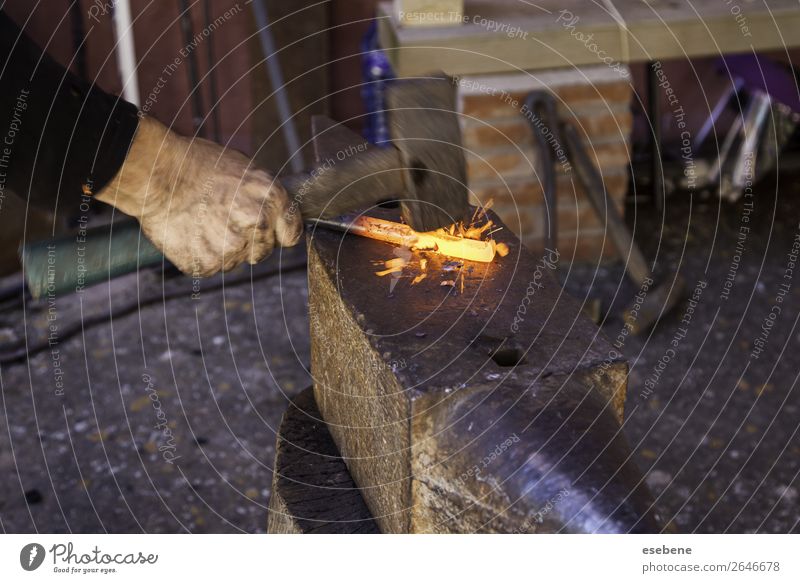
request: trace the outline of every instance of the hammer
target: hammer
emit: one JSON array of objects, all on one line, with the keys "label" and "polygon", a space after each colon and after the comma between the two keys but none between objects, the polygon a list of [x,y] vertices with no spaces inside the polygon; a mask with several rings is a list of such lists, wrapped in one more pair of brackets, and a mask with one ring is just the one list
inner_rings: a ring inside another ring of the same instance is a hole
[{"label": "hammer", "polygon": [[399,200],[404,220],[415,230],[421,232],[432,231],[463,219],[467,212],[466,167],[455,103],[454,85],[447,78],[398,79],[389,86],[386,97],[388,122],[392,143],[374,147],[351,131],[324,117],[316,116],[312,120],[317,167],[310,172],[279,178],[305,219],[327,219],[373,205],[395,195],[404,195]]},{"label": "hammer", "polygon": [[[290,196],[290,212],[299,212],[305,220],[328,219],[371,206],[391,198],[399,199],[403,217],[414,230],[422,232],[432,231],[464,219],[468,211],[465,161],[455,103],[455,86],[450,79],[443,77],[394,80],[387,90],[387,115],[392,143],[372,146],[351,131],[327,118],[315,117],[312,121],[317,164],[311,171],[279,177]],[[25,245],[20,249],[29,291],[35,299],[46,291],[52,293],[68,292],[163,261],[163,255],[141,234],[134,220],[89,230],[79,246],[74,236],[64,236]]]},{"label": "hammer", "polygon": [[563,129],[567,148],[590,201],[602,223],[606,225],[611,238],[616,248],[623,257],[627,254],[625,268],[630,279],[646,296],[639,302],[635,301],[625,310],[623,318],[632,333],[638,335],[646,330],[674,308],[685,296],[685,281],[680,274],[676,274],[672,283],[665,281],[654,284],[654,278],[647,261],[634,240],[627,226],[614,205],[607,201],[601,176],[582,144],[577,131],[571,124],[564,124]]},{"label": "hammer", "polygon": [[543,90],[530,92],[525,101],[526,115],[539,147],[539,153],[544,174],[543,186],[548,214],[548,241],[550,248],[555,248],[557,228],[555,169],[556,155],[553,145],[558,146],[563,136],[566,154],[575,167],[578,176],[583,185],[590,202],[601,221],[607,228],[614,245],[622,256],[626,258],[625,268],[630,280],[645,293],[643,300],[633,302],[624,313],[624,320],[633,334],[640,334],[673,309],[683,297],[685,292],[685,281],[678,273],[672,283],[664,282],[654,285],[653,275],[646,259],[634,240],[627,226],[614,205],[607,200],[601,174],[589,156],[574,126],[558,118],[555,99],[550,92]]}]

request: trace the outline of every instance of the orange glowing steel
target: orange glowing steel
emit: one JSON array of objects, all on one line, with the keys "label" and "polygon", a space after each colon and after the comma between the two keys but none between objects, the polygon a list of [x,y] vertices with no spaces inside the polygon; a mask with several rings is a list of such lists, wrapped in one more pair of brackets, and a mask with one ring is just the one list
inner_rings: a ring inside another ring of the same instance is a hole
[{"label": "orange glowing steel", "polygon": [[449,233],[443,229],[423,233],[414,231],[408,225],[362,215],[353,221],[350,226],[348,231],[358,235],[410,248],[416,250],[435,252],[450,257],[479,262],[491,262],[498,251],[502,256],[507,249],[498,249],[498,245],[492,240],[479,240],[461,237]]}]

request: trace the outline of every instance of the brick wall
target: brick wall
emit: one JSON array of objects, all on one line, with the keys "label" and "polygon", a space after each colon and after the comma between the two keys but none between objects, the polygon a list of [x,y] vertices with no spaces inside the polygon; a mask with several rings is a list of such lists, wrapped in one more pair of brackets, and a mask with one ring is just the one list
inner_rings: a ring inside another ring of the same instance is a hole
[{"label": "brick wall", "polygon": [[[559,105],[559,116],[575,123],[591,156],[600,169],[610,198],[622,212],[627,189],[630,155],[629,148],[632,123],[630,107],[632,96],[630,77],[621,77],[619,73],[604,66],[491,76],[461,77],[459,85],[459,103],[464,141],[467,152],[469,185],[475,197],[484,204],[493,199],[494,209],[531,250],[543,249],[545,244],[546,214],[536,145],[528,122],[521,112],[525,97],[531,90],[547,88],[553,93]],[[558,162],[557,177],[558,245],[563,260],[593,261],[615,257],[616,251],[585,195],[576,173]]]}]

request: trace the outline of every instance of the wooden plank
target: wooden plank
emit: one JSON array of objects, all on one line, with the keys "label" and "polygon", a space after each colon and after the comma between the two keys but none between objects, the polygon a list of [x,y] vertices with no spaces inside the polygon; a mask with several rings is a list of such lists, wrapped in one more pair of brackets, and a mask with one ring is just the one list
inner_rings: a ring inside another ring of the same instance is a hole
[{"label": "wooden plank", "polygon": [[[646,3],[639,0],[615,0],[614,5],[624,20],[628,35],[603,3],[574,0],[544,0],[534,3],[523,3],[518,0],[466,1],[463,27],[456,28],[399,28],[389,3],[381,3],[378,14],[381,43],[400,77],[440,70],[453,75],[531,70],[603,64],[603,60],[623,63],[662,59],[708,56],[725,53],[779,49],[800,45],[800,9],[794,0],[773,0],[767,9],[762,3],[729,4],[716,0],[695,0],[691,1],[656,0]],[[520,31],[511,33],[514,26]]]},{"label": "wooden plank", "polygon": [[394,0],[394,14],[401,25],[411,27],[423,27],[460,26],[462,23],[464,0]]}]

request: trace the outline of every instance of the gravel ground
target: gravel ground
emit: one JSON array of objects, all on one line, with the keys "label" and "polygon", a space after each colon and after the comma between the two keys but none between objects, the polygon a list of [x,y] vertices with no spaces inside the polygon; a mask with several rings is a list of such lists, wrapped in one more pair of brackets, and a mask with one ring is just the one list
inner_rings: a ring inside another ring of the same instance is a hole
[{"label": "gravel ground", "polygon": [[[301,269],[231,287],[231,278],[250,276],[249,269],[227,275],[225,289],[212,290],[220,278],[204,283],[198,299],[191,299],[186,280],[170,279],[163,286],[159,273],[145,272],[86,290],[82,295],[6,309],[0,313],[0,342],[7,343],[27,337],[30,345],[48,337],[48,314],[54,315],[58,343],[24,362],[0,366],[1,392],[0,437],[0,528],[6,532],[261,532],[265,530],[276,429],[288,398],[309,385],[306,272]],[[799,371],[797,319],[800,315],[800,276],[785,278],[800,215],[800,189],[791,175],[782,180],[779,198],[774,183],[758,186],[748,223],[743,223],[744,201],[733,206],[686,196],[669,199],[664,220],[648,205],[628,212],[648,257],[656,257],[659,279],[669,281],[679,269],[698,301],[693,307],[685,301],[644,337],[628,337],[622,349],[632,362],[625,429],[663,513],[683,532],[796,532],[800,515],[797,375]],[[606,313],[603,329],[613,341],[622,329],[621,310],[637,293],[618,266],[561,265],[561,277],[577,298],[602,298]],[[303,251],[294,251],[260,265],[252,273],[266,275],[279,261],[296,266]],[[114,319],[81,330],[80,323],[113,307]],[[738,254],[736,242],[742,225],[752,228]],[[725,281],[736,266],[729,296],[723,297]],[[139,310],[134,308],[142,297],[160,298]],[[752,356],[759,337],[765,342],[758,358]],[[160,299],[162,291],[178,296],[165,302]]]}]

